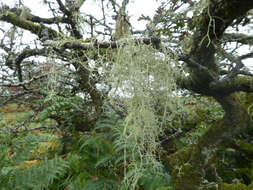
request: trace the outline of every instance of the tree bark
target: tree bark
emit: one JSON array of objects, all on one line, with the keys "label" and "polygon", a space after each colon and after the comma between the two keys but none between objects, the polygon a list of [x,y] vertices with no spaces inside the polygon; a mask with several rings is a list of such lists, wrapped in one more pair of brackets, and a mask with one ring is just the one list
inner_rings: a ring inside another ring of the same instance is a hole
[{"label": "tree bark", "polygon": [[[225,112],[224,117],[209,128],[196,144],[187,147],[169,156],[165,156],[164,161],[168,164],[171,169],[171,173],[175,190],[189,190],[206,189],[203,183],[205,176],[205,168],[211,159],[213,154],[222,143],[231,138],[246,131],[252,126],[252,122],[250,116],[233,93],[233,92],[244,89],[248,91],[253,89],[244,86],[245,82],[238,87],[238,82],[231,83],[237,80],[237,77],[231,78],[224,86],[220,85],[217,79],[219,77],[218,66],[215,60],[215,53],[216,51],[215,44],[220,44],[219,40],[228,26],[236,19],[246,14],[253,6],[253,1],[243,0],[238,0],[222,1],[212,0],[200,16],[198,22],[195,27],[195,32],[193,36],[193,42],[191,51],[184,60],[191,71],[187,81],[182,81],[182,86],[187,89],[203,95],[213,96],[222,106]],[[222,182],[218,182],[219,186],[219,189],[229,189]]]},{"label": "tree bark", "polygon": [[[175,190],[195,190],[199,189],[204,188],[203,180],[205,176],[205,169],[212,158],[214,151],[223,143],[227,140],[237,135],[247,131],[252,125],[251,119],[245,108],[241,104],[234,94],[222,97],[214,97],[222,106],[225,111],[225,116],[208,129],[205,134],[201,137],[196,145],[192,145],[181,150],[169,156],[165,157],[165,162],[168,164],[172,171],[171,172],[173,180],[173,183]],[[219,189],[224,188],[220,183]]]}]

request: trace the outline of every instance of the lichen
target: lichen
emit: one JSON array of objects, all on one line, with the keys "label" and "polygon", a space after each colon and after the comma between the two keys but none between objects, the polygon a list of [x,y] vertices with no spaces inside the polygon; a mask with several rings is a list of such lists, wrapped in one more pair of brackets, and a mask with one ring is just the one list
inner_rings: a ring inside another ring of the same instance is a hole
[{"label": "lichen", "polygon": [[[136,184],[141,175],[141,172],[148,168],[152,168],[153,171],[158,172],[161,170],[161,164],[156,154],[159,149],[160,145],[159,137],[163,135],[164,125],[175,116],[174,110],[179,103],[174,95],[173,97],[173,91],[177,89],[175,80],[175,76],[177,72],[172,66],[172,60],[164,54],[162,54],[153,48],[151,45],[149,46],[142,44],[138,45],[131,39],[126,39],[126,43],[115,51],[114,57],[112,62],[110,68],[104,67],[103,71],[107,77],[107,83],[112,84],[111,100],[112,104],[115,104],[114,99],[115,94],[119,94],[119,96],[123,96],[127,114],[124,124],[124,128],[119,138],[119,142],[122,142],[124,148],[124,155],[129,154],[128,145],[131,146],[130,157],[124,159],[125,171],[129,170],[129,167],[136,171],[128,178],[125,172],[127,184]],[[135,185],[128,185],[129,189],[134,189]]]}]

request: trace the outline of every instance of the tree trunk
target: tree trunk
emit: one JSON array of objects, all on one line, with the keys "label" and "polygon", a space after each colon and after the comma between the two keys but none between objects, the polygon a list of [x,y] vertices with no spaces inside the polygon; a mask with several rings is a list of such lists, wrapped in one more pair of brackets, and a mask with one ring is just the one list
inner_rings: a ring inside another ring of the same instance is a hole
[{"label": "tree trunk", "polygon": [[[168,164],[171,169],[171,173],[175,190],[189,190],[206,189],[203,185],[203,180],[205,176],[205,169],[212,158],[214,152],[222,143],[231,138],[243,132],[247,131],[252,123],[249,115],[244,107],[240,103],[238,99],[233,95],[229,95],[224,97],[214,97],[222,106],[225,111],[224,117],[209,128],[203,136],[199,139],[198,143],[185,148],[165,158],[165,162]],[[224,185],[220,185],[218,189],[224,189]]]}]

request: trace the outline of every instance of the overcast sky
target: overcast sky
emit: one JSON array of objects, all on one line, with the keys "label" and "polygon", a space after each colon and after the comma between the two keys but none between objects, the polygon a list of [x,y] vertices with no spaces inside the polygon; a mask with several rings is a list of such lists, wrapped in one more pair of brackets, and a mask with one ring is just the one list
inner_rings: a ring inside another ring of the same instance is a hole
[{"label": "overcast sky", "polygon": [[[130,0],[129,4],[128,4],[127,8],[130,18],[131,23],[132,23],[134,28],[139,29],[145,29],[145,27],[146,23],[142,21],[138,23],[137,19],[143,14],[143,15],[152,17],[159,3],[155,0]],[[31,9],[33,14],[43,17],[50,17],[50,15],[45,5],[43,5],[42,0],[22,0],[26,6],[30,8]],[[86,0],[83,7],[81,8],[82,13],[89,14],[96,16],[101,16],[101,8],[99,7],[100,3],[101,5],[100,0]],[[19,1],[17,0],[0,0],[0,3],[7,4],[11,6],[14,6],[16,1],[17,2]],[[120,0],[115,0],[120,3],[122,1]]]}]

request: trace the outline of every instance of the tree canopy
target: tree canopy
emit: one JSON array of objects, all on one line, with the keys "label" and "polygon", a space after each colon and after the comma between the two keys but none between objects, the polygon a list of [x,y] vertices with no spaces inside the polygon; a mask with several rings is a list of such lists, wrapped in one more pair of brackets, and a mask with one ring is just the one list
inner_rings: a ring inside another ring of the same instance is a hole
[{"label": "tree canopy", "polygon": [[[253,182],[253,161],[251,157],[253,148],[252,98],[253,86],[252,50],[253,38],[252,34],[253,1],[245,0],[191,0],[155,1],[160,4],[152,17],[144,14],[138,18],[138,23],[146,23],[146,28],[139,30],[129,14],[129,4],[135,3],[128,0],[42,0],[39,6],[48,11],[46,18],[39,15],[21,0],[12,5],[3,2],[0,6],[1,35],[0,52],[0,108],[13,104],[23,107],[27,115],[17,123],[0,126],[4,137],[1,143],[6,145],[5,141],[10,141],[12,135],[18,139],[16,134],[26,134],[23,139],[29,140],[32,131],[40,130],[49,132],[52,138],[60,137],[60,151],[55,159],[48,157],[44,164],[56,167],[55,172],[49,173],[52,177],[35,188],[45,189],[64,188],[88,189],[90,183],[90,189],[101,189],[106,183],[105,189],[168,189],[183,190],[240,189],[251,190]],[[230,165],[232,151],[237,153],[247,161],[247,166],[238,165],[251,174],[226,173],[229,167],[239,169]],[[0,175],[7,178],[12,175],[11,163],[0,163],[4,170]],[[84,11],[90,2],[99,8],[99,12],[90,15]],[[93,160],[97,162],[88,169],[81,165],[81,160],[88,163]],[[32,189],[36,186],[20,183],[16,187]],[[0,184],[6,182],[6,189],[15,187],[0,178]],[[228,161],[220,165],[222,155]],[[29,172],[40,173],[34,168],[30,168]],[[102,158],[95,154],[94,150],[98,150]],[[102,172],[92,173],[92,168]],[[17,170],[23,174],[26,170]],[[73,163],[79,160],[78,166]],[[55,177],[62,172],[61,177]],[[78,167],[84,169],[79,172]]]}]

